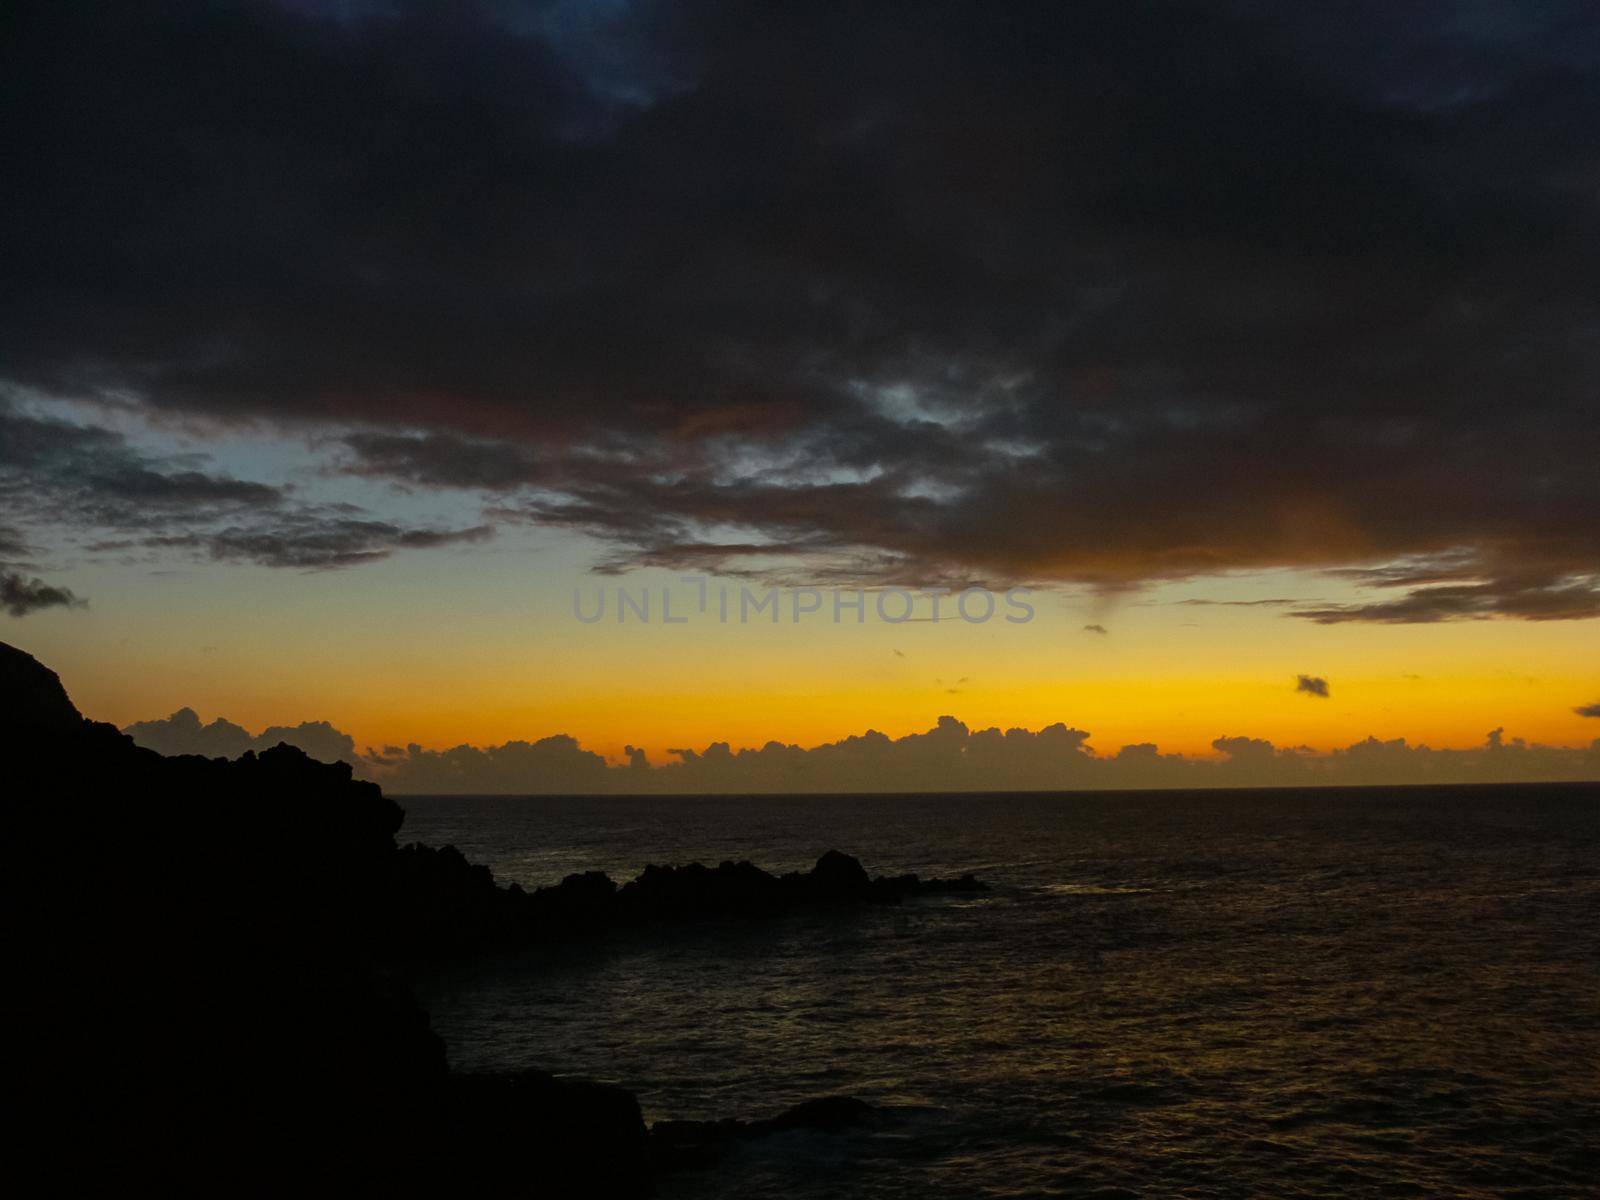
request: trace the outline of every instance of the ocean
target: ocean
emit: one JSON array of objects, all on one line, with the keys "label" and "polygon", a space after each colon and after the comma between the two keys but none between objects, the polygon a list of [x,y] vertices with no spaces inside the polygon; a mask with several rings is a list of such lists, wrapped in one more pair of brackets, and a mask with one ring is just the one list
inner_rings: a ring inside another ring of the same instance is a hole
[{"label": "ocean", "polygon": [[647,864],[748,859],[771,871],[806,869],[829,847],[855,854],[872,874],[979,875],[993,891],[878,908],[616,935],[585,946],[504,956],[431,970],[416,986],[459,1071],[536,1067],[618,1083],[637,1093],[646,1118],[766,1117],[810,1096],[853,1094],[885,1109],[879,1126],[843,1134],[791,1132],[741,1144],[722,1164],[665,1178],[663,1196],[926,1197],[1596,1196],[1600,1157],[1600,785],[1511,787],[1029,795],[399,798],[408,815],[400,839],[446,844],[530,889],[591,868],[624,882]]}]

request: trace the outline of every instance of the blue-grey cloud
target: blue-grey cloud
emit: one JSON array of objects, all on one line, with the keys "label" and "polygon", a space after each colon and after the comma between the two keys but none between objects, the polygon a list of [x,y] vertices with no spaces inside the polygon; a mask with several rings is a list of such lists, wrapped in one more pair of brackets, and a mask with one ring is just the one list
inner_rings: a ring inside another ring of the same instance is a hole
[{"label": "blue-grey cloud", "polygon": [[[7,380],[57,395],[128,397],[148,411],[263,420],[344,439],[345,469],[407,486],[473,489],[511,518],[579,530],[603,543],[601,563],[760,572],[776,557],[813,576],[1069,581],[1108,588],[1240,569],[1450,563],[1427,580],[1357,579],[1375,598],[1289,610],[1318,622],[1589,618],[1600,613],[1600,428],[1593,420],[1600,229],[1592,129],[1600,125],[1600,21],[1589,7],[1493,0],[1470,22],[1448,5],[1269,5],[1243,0],[1045,2],[837,7],[712,0],[610,6],[577,29],[512,3],[83,5],[19,0],[0,54],[6,222],[1,231],[0,357]],[[212,471],[103,472],[64,514],[87,522],[128,507],[259,508],[292,504]],[[263,561],[299,564],[268,535]]]},{"label": "blue-grey cloud", "polygon": [[303,722],[296,726],[273,726],[253,736],[241,726],[220,717],[203,724],[194,709],[185,707],[162,719],[134,723],[124,729],[138,744],[166,755],[192,754],[210,758],[235,758],[249,750],[261,751],[284,742],[296,746],[315,758],[326,762],[345,761],[354,765],[363,762],[352,738],[325,721]]},{"label": "blue-grey cloud", "polygon": [[30,577],[0,566],[0,607],[11,616],[20,618],[43,609],[58,607],[81,607],[85,603],[68,588],[50,585],[36,577]]},{"label": "blue-grey cloud", "polygon": [[[82,535],[81,548],[95,555],[164,552],[284,568],[334,569],[375,561],[400,551],[483,541],[494,533],[487,523],[461,528],[420,527],[377,519],[351,504],[298,502],[288,489],[196,468],[185,461],[137,449],[119,432],[26,411],[0,395],[0,493],[13,519],[30,522],[36,529],[65,528]],[[22,545],[21,533],[0,530],[0,555],[6,542]]]}]

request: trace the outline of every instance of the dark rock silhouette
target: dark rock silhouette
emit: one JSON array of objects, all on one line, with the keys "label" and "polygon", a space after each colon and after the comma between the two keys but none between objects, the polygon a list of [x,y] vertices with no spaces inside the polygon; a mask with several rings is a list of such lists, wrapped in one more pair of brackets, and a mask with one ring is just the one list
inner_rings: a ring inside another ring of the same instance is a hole
[{"label": "dark rock silhouette", "polygon": [[668,1171],[704,1168],[715,1164],[737,1142],[797,1130],[839,1133],[856,1128],[872,1127],[882,1120],[881,1112],[864,1101],[852,1096],[828,1096],[805,1101],[772,1118],[750,1121],[727,1119],[712,1121],[658,1121],[650,1129],[650,1147],[657,1168]]},{"label": "dark rock silhouette", "polygon": [[[5,762],[13,948],[19,995],[10,1064],[13,1092],[26,1100],[15,1142],[54,1192],[73,1194],[114,1190],[263,1194],[340,1188],[427,1195],[512,1181],[516,1190],[623,1195],[643,1192],[644,1133],[631,1095],[521,1080],[496,1090],[449,1079],[442,1045],[402,982],[385,969],[377,953],[389,924],[400,809],[373,784],[353,780],[349,766],[321,764],[287,745],[229,760],[159,756],[108,726],[82,719],[52,672],[13,647],[0,645],[0,761]],[[519,1126],[499,1156],[481,1151],[494,1122]]]},{"label": "dark rock silhouette", "polygon": [[878,1115],[877,1110],[865,1102],[851,1096],[833,1096],[804,1101],[771,1120],[752,1122],[750,1129],[757,1134],[804,1128],[836,1133],[849,1128],[871,1125]]},{"label": "dark rock silhouette", "polygon": [[229,759],[160,755],[79,714],[55,674],[26,654],[0,642],[0,761],[3,765],[16,1004],[10,1062],[13,1091],[27,1101],[13,1138],[53,1191],[156,1190],[169,1194],[269,1193],[334,1187],[429,1195],[490,1186],[514,1194],[633,1196],[648,1191],[651,1149],[634,1097],[621,1089],[533,1073],[501,1078],[449,1077],[442,1045],[391,964],[399,958],[573,937],[619,928],[828,905],[891,902],[928,891],[981,889],[975,880],[870,879],[855,859],[830,851],[810,873],[773,876],[747,863],[649,868],[621,889],[599,872],[572,876],[550,889],[503,887],[452,847],[395,846],[403,810],[344,764],[322,764],[287,744]]},{"label": "dark rock silhouette", "polygon": [[812,872],[814,890],[821,896],[833,899],[849,899],[864,891],[870,883],[869,877],[859,861],[836,850],[830,850],[819,859]]},{"label": "dark rock silhouette", "polygon": [[306,1177],[383,1177],[400,1122],[444,1083],[445,1056],[421,1009],[371,954],[402,811],[373,785],[353,781],[348,766],[320,764],[285,746],[231,761],[160,757],[106,725],[81,718],[52,672],[13,647],[0,645],[0,760],[6,764],[14,957],[23,984],[19,1023],[39,1057],[16,1065],[28,1101],[24,1144],[48,1168],[59,1192],[134,1183],[182,1194],[227,1177],[247,1191],[266,1191]]},{"label": "dark rock silhouette", "polygon": [[830,906],[894,904],[916,896],[984,892],[988,887],[969,874],[953,879],[923,880],[914,875],[871,878],[857,859],[836,850],[826,851],[810,872],[774,875],[746,862],[725,861],[713,869],[697,862],[682,866],[647,866],[636,879],[620,887],[599,871],[569,876],[558,885],[527,892],[517,885],[498,886],[486,867],[469,863],[454,847],[432,848],[412,843],[396,854],[390,949],[397,955],[432,956],[566,939],[611,930],[716,919],[749,919]]},{"label": "dark rock silhouette", "polygon": [[74,734],[83,726],[84,720],[70,700],[57,675],[29,655],[0,642],[0,696],[4,697],[11,716],[11,729],[0,733],[2,737],[12,732],[28,737],[39,735],[48,737]]},{"label": "dark rock silhouette", "polygon": [[[447,1143],[457,1160],[473,1163],[480,1174],[507,1181],[581,1180],[584,1195],[617,1196],[649,1194],[653,1169],[650,1140],[635,1096],[623,1088],[584,1080],[558,1079],[544,1072],[528,1071],[508,1076],[478,1075],[455,1076],[448,1082],[442,1123],[430,1135]],[[564,1194],[558,1187],[549,1194]]]}]

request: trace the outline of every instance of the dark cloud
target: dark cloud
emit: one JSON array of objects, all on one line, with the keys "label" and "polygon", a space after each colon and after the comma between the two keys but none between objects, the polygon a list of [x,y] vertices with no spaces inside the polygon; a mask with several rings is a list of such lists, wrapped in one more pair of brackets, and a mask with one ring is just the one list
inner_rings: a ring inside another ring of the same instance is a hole
[{"label": "dark cloud", "polygon": [[10,616],[20,618],[40,610],[53,607],[81,607],[86,603],[67,588],[49,585],[37,577],[30,577],[0,566],[0,605]]},{"label": "dark cloud", "polygon": [[487,747],[463,745],[444,750],[391,746],[355,755],[351,738],[321,721],[252,735],[221,718],[204,726],[190,709],[163,720],[128,727],[137,742],[165,752],[233,755],[286,740],[325,760],[343,759],[395,792],[422,794],[700,793],[1053,790],[1109,788],[1349,785],[1594,779],[1600,772],[1600,738],[1587,748],[1538,747],[1494,729],[1475,750],[1436,750],[1399,739],[1368,739],[1325,754],[1247,736],[1218,737],[1212,744],[1219,757],[1204,759],[1163,753],[1152,743],[1133,744],[1105,756],[1089,746],[1090,733],[1059,723],[1034,731],[1019,728],[974,730],[948,715],[927,731],[894,739],[875,731],[808,748],[777,742],[736,750],[727,742],[669,750],[669,761],[652,765],[642,749],[629,745],[624,765],[613,766],[566,734]]},{"label": "dark cloud", "polygon": [[[1600,361],[1595,127],[1600,126],[1600,21],[1588,5],[1488,3],[1469,22],[1448,4],[1268,5],[1248,0],[1117,2],[779,7],[747,0],[622,4],[574,25],[537,3],[200,4],[16,4],[4,50],[3,203],[0,358],[11,381],[59,393],[128,395],[153,409],[317,424],[346,437],[347,469],[418,487],[470,488],[505,497],[503,512],[601,538],[609,570],[638,564],[936,581],[1066,580],[1110,588],[1245,568],[1358,566],[1454,555],[1456,579],[1396,586],[1394,599],[1295,609],[1315,622],[1587,617],[1600,614],[1600,428],[1590,414]],[[104,477],[102,489],[220,504],[273,504],[168,471]]]},{"label": "dark cloud", "polygon": [[516,741],[485,748],[463,745],[441,751],[429,750],[412,743],[399,755],[392,746],[368,762],[387,771],[381,778],[404,781],[402,789],[422,793],[473,793],[477,794],[533,792],[566,794],[616,790],[615,783],[621,772],[608,767],[603,757],[580,747],[575,739],[559,734],[534,742]]},{"label": "dark cloud", "polygon": [[160,544],[196,547],[216,560],[251,562],[270,567],[318,570],[342,568],[383,559],[398,550],[428,548],[484,541],[493,535],[492,527],[483,525],[454,530],[404,529],[391,523],[314,513],[285,519],[263,527],[231,527],[200,535],[160,539]]},{"label": "dark cloud", "polygon": [[54,607],[87,608],[87,601],[67,588],[53,585],[29,573],[30,564],[18,560],[31,553],[33,548],[19,531],[0,525],[0,608],[13,617],[20,618],[42,609]]},{"label": "dark cloud", "polygon": [[1574,573],[1535,580],[1495,579],[1475,583],[1418,587],[1395,600],[1296,610],[1293,615],[1324,624],[1351,622],[1396,623],[1429,623],[1452,620],[1506,617],[1534,620],[1570,620],[1600,617],[1600,572]]},{"label": "dark cloud", "polygon": [[134,723],[123,730],[140,745],[166,755],[194,754],[210,758],[235,758],[249,750],[262,751],[284,742],[297,747],[317,759],[327,762],[343,761],[359,765],[363,760],[356,750],[353,739],[324,721],[304,722],[295,727],[273,726],[254,736],[240,726],[220,717],[204,725],[193,709],[185,707],[162,719]]},{"label": "dark cloud", "polygon": [[324,761],[345,761],[353,764],[359,760],[353,739],[325,721],[303,722],[294,727],[280,726],[268,727],[255,738],[257,748],[269,748],[280,743],[287,743],[298,747],[314,758]]},{"label": "dark cloud", "polygon": [[357,433],[343,439],[352,456],[345,468],[352,473],[384,477],[404,483],[425,486],[506,490],[537,482],[550,471],[541,472],[537,455],[531,449],[507,443],[440,434],[408,435]]},{"label": "dark cloud", "polygon": [[1301,674],[1296,677],[1295,692],[1322,698],[1328,698],[1330,694],[1327,679]]},{"label": "dark cloud", "polygon": [[[83,544],[92,553],[175,550],[221,561],[251,562],[272,567],[323,569],[347,567],[381,559],[397,551],[486,540],[494,531],[488,524],[456,529],[415,528],[372,518],[353,505],[296,503],[287,489],[198,470],[182,462],[140,451],[114,431],[28,413],[0,396],[0,493],[17,516],[40,525],[62,524],[104,535]],[[20,544],[20,535],[5,529],[2,540]]]},{"label": "dark cloud", "polygon": [[338,510],[310,509],[247,525],[231,525],[200,532],[165,533],[91,543],[88,548],[97,552],[145,550],[187,553],[221,562],[246,562],[268,567],[310,570],[334,570],[380,561],[400,550],[430,548],[485,541],[493,536],[493,526],[481,525],[458,529],[407,529],[388,522],[352,517]]},{"label": "dark cloud", "polygon": [[1200,598],[1187,598],[1173,603],[1185,606],[1263,607],[1285,607],[1304,602],[1285,598],[1272,598],[1249,600],[1220,600]]},{"label": "dark cloud", "polygon": [[1224,736],[1214,739],[1211,744],[1213,749],[1226,756],[1230,762],[1259,761],[1272,758],[1278,751],[1269,740],[1240,736]]},{"label": "dark cloud", "polygon": [[164,719],[136,722],[123,729],[140,745],[166,755],[192,754],[210,758],[218,757],[233,758],[255,747],[253,738],[244,728],[220,717],[209,724],[203,724],[193,708],[184,707]]},{"label": "dark cloud", "polygon": [[1584,717],[1600,718],[1600,702],[1575,707],[1573,711],[1578,715]]},{"label": "dark cloud", "polygon": [[17,516],[100,527],[133,527],[190,514],[213,515],[232,511],[276,507],[285,500],[283,489],[196,470],[180,461],[166,460],[137,450],[118,432],[26,412],[0,393],[0,493]]},{"label": "dark cloud", "polygon": [[1105,627],[1099,624],[1088,624],[1083,627],[1085,632],[1089,632],[1101,635],[1105,635],[1109,632]]},{"label": "dark cloud", "polygon": [[926,731],[892,739],[876,730],[809,748],[772,741],[758,748],[733,749],[728,742],[668,750],[669,761],[653,765],[641,748],[626,746],[624,765],[614,766],[567,734],[485,747],[462,745],[443,750],[391,745],[358,753],[352,738],[325,721],[271,727],[256,735],[221,717],[206,725],[187,707],[164,719],[133,724],[124,730],[140,744],[163,753],[229,757],[287,742],[325,761],[345,761],[394,792],[419,794],[516,794],[1066,790],[1103,788],[1284,786],[1584,780],[1600,777],[1600,738],[1586,748],[1545,747],[1492,730],[1479,748],[1440,751],[1398,739],[1371,738],[1325,754],[1247,736],[1223,736],[1212,741],[1215,759],[1162,753],[1154,743],[1128,744],[1113,754],[1101,754],[1088,744],[1091,734],[1059,722],[1034,731],[1019,728],[975,730],[947,715]]}]

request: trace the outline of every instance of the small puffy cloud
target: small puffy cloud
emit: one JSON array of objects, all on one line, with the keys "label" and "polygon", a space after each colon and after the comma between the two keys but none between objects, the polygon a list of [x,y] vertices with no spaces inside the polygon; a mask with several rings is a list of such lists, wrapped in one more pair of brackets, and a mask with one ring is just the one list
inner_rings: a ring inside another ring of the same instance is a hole
[{"label": "small puffy cloud", "polygon": [[54,607],[83,607],[86,603],[67,588],[46,584],[43,580],[6,569],[0,569],[0,606],[12,617],[20,618],[43,609]]},{"label": "small puffy cloud", "polygon": [[267,749],[282,742],[295,746],[314,758],[326,762],[344,761],[354,764],[359,760],[353,738],[337,729],[327,721],[303,722],[295,727],[275,726],[266,729],[254,739],[256,749]]},{"label": "small puffy cloud", "polygon": [[1600,718],[1600,702],[1575,707],[1573,711],[1579,716],[1593,718]]},{"label": "small puffy cloud", "polygon": [[235,758],[253,746],[253,737],[243,728],[221,717],[205,725],[193,708],[183,707],[166,718],[133,723],[122,730],[138,744],[166,755],[194,754],[209,758]]},{"label": "small puffy cloud", "polygon": [[235,758],[249,750],[262,751],[285,742],[304,751],[313,758],[326,762],[344,761],[353,764],[360,763],[353,739],[325,721],[304,722],[295,727],[273,726],[254,736],[239,725],[220,717],[205,725],[192,708],[183,707],[166,718],[134,723],[123,729],[139,745],[166,755],[194,754],[209,758]]},{"label": "small puffy cloud", "polygon": [[1214,749],[1236,762],[1270,758],[1277,752],[1274,744],[1270,740],[1241,736],[1223,736],[1213,740],[1211,744]]},{"label": "small puffy cloud", "polygon": [[1329,698],[1330,694],[1327,680],[1321,677],[1299,674],[1295,687],[1296,693],[1302,693],[1320,698]]},{"label": "small puffy cloud", "polygon": [[1082,628],[1086,632],[1102,635],[1106,635],[1109,631],[1102,625],[1096,623],[1092,624],[1087,624]]}]

